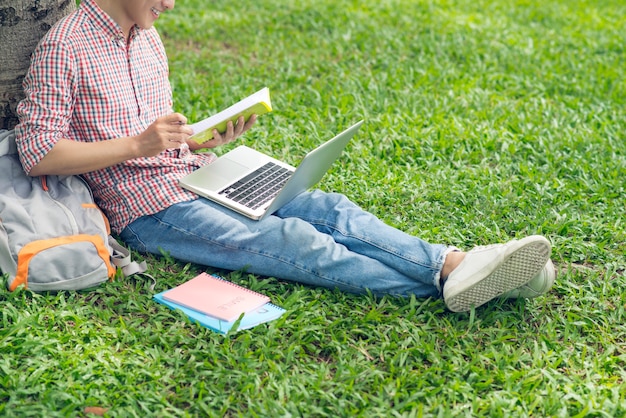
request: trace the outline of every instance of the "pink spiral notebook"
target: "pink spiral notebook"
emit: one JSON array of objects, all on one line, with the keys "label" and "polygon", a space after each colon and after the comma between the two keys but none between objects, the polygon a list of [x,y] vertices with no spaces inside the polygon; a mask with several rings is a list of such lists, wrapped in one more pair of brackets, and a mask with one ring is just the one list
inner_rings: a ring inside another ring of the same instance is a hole
[{"label": "pink spiral notebook", "polygon": [[234,321],[243,313],[249,312],[264,305],[271,300],[266,296],[245,288],[233,283],[216,277],[203,272],[194,278],[170,290],[163,293],[163,298],[168,301],[173,302],[185,307],[225,321]]}]

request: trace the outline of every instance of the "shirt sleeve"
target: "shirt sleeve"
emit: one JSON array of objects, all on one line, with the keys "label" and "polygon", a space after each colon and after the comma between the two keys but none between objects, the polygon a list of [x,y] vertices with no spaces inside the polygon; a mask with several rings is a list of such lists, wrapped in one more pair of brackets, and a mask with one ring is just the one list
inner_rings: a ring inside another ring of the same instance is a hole
[{"label": "shirt sleeve", "polygon": [[48,42],[45,38],[38,46],[31,59],[31,64],[23,83],[25,98],[19,103],[17,111],[20,122],[16,128],[16,140],[21,161],[25,171],[29,173],[53,147],[62,138],[67,137],[75,103],[76,88],[74,74],[74,61],[71,53],[65,45],[59,42]]}]

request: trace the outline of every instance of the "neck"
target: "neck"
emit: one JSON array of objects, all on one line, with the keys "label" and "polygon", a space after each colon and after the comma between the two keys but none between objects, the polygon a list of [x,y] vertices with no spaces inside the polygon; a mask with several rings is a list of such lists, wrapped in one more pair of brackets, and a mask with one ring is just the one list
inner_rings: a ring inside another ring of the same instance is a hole
[{"label": "neck", "polygon": [[127,39],[129,38],[131,29],[134,25],[134,23],[128,19],[123,9],[121,1],[111,0],[94,0],[97,5],[106,13],[119,25]]}]

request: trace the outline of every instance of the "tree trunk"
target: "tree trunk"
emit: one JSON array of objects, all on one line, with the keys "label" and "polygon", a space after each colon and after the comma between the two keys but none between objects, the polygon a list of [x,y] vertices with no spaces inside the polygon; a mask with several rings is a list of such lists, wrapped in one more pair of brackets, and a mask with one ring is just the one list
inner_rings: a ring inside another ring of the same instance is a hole
[{"label": "tree trunk", "polygon": [[30,56],[39,41],[55,22],[72,11],[76,9],[76,0],[0,0],[0,129],[13,129],[18,121],[15,111],[18,103],[23,97],[22,81],[29,67]]}]

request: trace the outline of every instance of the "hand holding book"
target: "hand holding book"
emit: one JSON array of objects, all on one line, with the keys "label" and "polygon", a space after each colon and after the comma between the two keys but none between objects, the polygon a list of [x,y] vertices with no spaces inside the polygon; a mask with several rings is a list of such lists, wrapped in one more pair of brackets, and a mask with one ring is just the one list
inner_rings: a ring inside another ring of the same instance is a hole
[{"label": "hand holding book", "polygon": [[231,141],[250,128],[256,119],[256,116],[272,111],[269,89],[266,87],[238,102],[226,109],[216,114],[190,126],[195,133],[190,137],[195,142],[205,148],[212,148]]},{"label": "hand holding book", "polygon": [[193,151],[216,148],[234,141],[253,126],[256,120],[256,114],[252,114],[246,121],[242,115],[236,120],[227,122],[225,131],[220,133],[217,129],[213,129],[212,134],[212,138],[200,144],[197,143],[195,139],[188,142],[189,148]]}]

